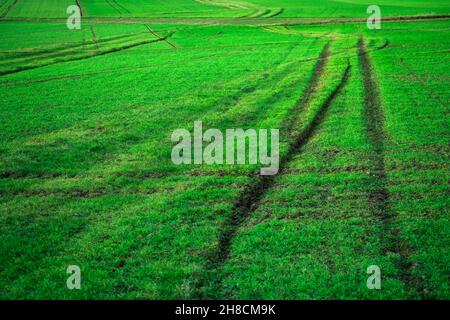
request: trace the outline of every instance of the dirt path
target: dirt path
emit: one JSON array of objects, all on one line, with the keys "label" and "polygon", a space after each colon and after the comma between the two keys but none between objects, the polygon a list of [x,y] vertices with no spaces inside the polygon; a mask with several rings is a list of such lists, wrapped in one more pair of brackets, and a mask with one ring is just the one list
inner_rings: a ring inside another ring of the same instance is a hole
[{"label": "dirt path", "polygon": [[[220,273],[223,266],[229,258],[231,249],[232,242],[239,228],[242,224],[258,207],[260,201],[267,190],[273,185],[276,176],[258,176],[253,177],[242,193],[240,197],[235,203],[231,215],[226,220],[219,237],[219,244],[216,251],[212,253],[207,264],[205,275],[198,282],[197,287],[196,298],[214,298],[212,292],[218,292],[217,288],[221,285]],[[302,98],[292,111],[296,116],[284,122],[287,128],[288,136],[292,138],[286,155],[281,158],[280,165],[280,174],[284,174],[285,167],[310,139],[319,125],[325,117],[329,108],[335,99],[346,85],[350,76],[351,69],[350,65],[348,65],[339,84],[331,94],[327,98],[306,128],[300,132],[296,131],[295,126],[299,112],[310,104],[313,94],[317,91],[326,68],[330,54],[329,43],[324,48],[314,68],[313,74],[309,84]],[[214,289],[210,291],[211,281]]]}]

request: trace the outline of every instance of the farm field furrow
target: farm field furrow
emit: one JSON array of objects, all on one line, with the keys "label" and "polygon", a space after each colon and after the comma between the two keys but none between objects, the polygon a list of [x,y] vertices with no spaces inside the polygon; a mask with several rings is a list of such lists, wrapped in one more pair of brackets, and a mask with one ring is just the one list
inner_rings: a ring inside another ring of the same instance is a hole
[{"label": "farm field furrow", "polygon": [[[449,131],[450,7],[447,1],[378,1],[385,19],[396,17],[394,21],[382,21],[381,29],[369,30],[365,21],[370,1],[336,0],[305,1],[233,0],[106,0],[0,0],[0,287],[0,299],[450,299]],[[279,171],[274,175],[261,175],[262,163],[173,163],[173,133],[182,128],[193,133],[199,121],[203,130],[214,129],[223,133],[232,128],[247,130],[279,129]],[[66,266],[79,264],[82,274],[82,290],[68,290]],[[66,24],[68,5],[82,8],[81,29],[69,30]],[[381,290],[368,288],[368,266],[375,266],[381,269]],[[421,20],[406,21],[406,16]]]}]

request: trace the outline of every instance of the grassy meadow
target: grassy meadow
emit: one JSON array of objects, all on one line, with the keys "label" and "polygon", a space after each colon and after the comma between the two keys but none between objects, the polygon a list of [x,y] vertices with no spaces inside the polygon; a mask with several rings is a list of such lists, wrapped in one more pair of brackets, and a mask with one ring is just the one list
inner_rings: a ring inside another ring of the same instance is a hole
[{"label": "grassy meadow", "polygon": [[[450,4],[446,0],[420,1],[378,0],[384,20],[379,31],[366,28],[368,0],[106,0],[0,0],[0,201],[0,299],[450,299],[450,205],[449,172]],[[180,127],[193,131],[194,121],[202,121],[204,128],[280,129],[280,172],[274,177],[259,176],[260,165],[175,165],[171,160],[171,133]],[[68,30],[66,8],[77,4],[82,11],[81,30]],[[81,290],[67,290],[67,265],[78,265],[81,269]],[[367,268],[373,264],[381,268],[381,290],[367,289]]]}]

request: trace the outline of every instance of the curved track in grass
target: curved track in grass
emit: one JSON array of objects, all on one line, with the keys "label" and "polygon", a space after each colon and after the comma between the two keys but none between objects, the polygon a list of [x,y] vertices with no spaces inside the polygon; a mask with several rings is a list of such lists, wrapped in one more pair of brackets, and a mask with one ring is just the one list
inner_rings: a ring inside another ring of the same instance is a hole
[{"label": "curved track in grass", "polygon": [[264,18],[273,17],[281,14],[285,10],[282,8],[268,8],[258,5],[250,3],[244,1],[216,0],[193,0],[201,4],[208,5],[217,6],[227,8],[233,10],[247,10],[251,12],[241,17],[258,18]]}]

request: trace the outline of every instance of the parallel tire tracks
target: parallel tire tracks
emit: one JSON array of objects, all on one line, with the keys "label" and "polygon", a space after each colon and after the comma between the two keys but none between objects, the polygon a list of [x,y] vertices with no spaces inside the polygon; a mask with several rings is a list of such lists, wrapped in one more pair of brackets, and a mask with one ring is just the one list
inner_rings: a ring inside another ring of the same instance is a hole
[{"label": "parallel tire tracks", "polygon": [[16,4],[18,1],[19,0],[14,0],[5,11],[0,17],[1,18],[5,18],[10,12]]},{"label": "parallel tire tracks", "polygon": [[120,14],[125,13],[130,13],[130,11],[126,8],[120,4],[115,0],[106,0],[107,3],[115,10]]},{"label": "parallel tire tracks", "polygon": [[83,60],[95,57],[113,53],[121,51],[148,44],[163,41],[165,41],[165,38],[161,38],[159,39],[142,41],[135,43],[128,44],[123,46],[99,52],[95,52],[95,54],[91,54],[89,55],[71,58],[70,57],[62,61],[55,61],[38,65],[33,65],[14,69],[10,70],[0,71],[0,76],[17,73],[30,70],[48,66],[67,62]]},{"label": "parallel tire tracks", "polygon": [[151,29],[149,25],[145,24],[144,25],[149,32],[154,36],[159,39],[165,42],[171,46],[172,47],[176,49],[179,48],[176,45],[166,38],[165,38],[161,36]]},{"label": "parallel tire tracks", "polygon": [[[255,176],[249,183],[243,191],[235,203],[231,213],[227,218],[219,236],[219,243],[217,248],[209,258],[206,267],[206,275],[201,277],[198,281],[196,286],[197,290],[196,294],[198,298],[209,298],[217,292],[222,280],[220,274],[223,266],[229,258],[233,239],[234,239],[238,229],[247,218],[253,212],[258,208],[260,201],[265,193],[274,183],[276,176]],[[330,106],[346,85],[350,76],[352,66],[348,65],[345,70],[340,82],[331,94],[326,99],[311,121],[302,132],[296,133],[293,127],[296,123],[296,120],[288,121],[289,125],[287,129],[288,133],[292,138],[285,156],[283,156],[280,162],[280,174],[283,174],[287,164],[300,152],[304,145],[306,145],[324,119]],[[329,49],[329,45],[326,45],[314,69],[312,78],[303,97],[294,109],[294,113],[307,106],[304,105],[310,103],[313,93],[317,91],[321,79],[324,73],[330,54]],[[210,292],[208,289],[212,284],[215,288],[214,293]]]},{"label": "parallel tire tracks", "polygon": [[120,14],[122,14],[122,13],[119,8],[117,8],[111,0],[105,0],[107,4]]},{"label": "parallel tire tracks", "polygon": [[129,10],[115,0],[109,0],[113,3],[119,8],[125,12],[126,13],[132,13]]}]

